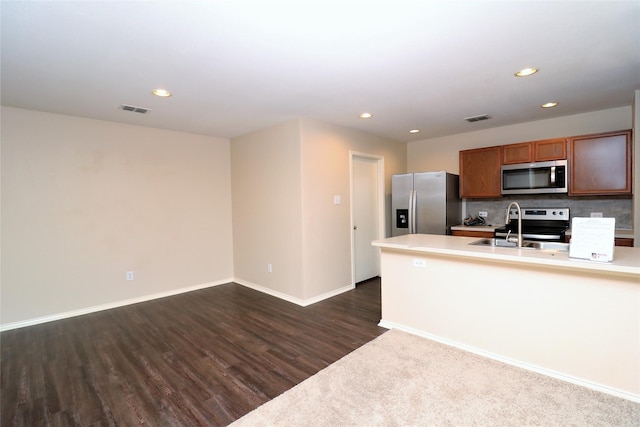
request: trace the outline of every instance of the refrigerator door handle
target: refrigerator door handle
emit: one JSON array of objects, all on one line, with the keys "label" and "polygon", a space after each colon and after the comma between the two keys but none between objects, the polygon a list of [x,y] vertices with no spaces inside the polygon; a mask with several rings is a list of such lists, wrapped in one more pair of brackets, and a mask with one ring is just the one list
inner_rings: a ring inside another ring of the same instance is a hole
[{"label": "refrigerator door handle", "polygon": [[408,225],[408,234],[412,234],[412,219],[413,195],[413,190],[409,190],[408,205],[408,219],[407,217]]},{"label": "refrigerator door handle", "polygon": [[411,190],[410,194],[409,213],[409,234],[414,234],[417,232],[416,227],[416,210],[417,194],[417,190]]}]

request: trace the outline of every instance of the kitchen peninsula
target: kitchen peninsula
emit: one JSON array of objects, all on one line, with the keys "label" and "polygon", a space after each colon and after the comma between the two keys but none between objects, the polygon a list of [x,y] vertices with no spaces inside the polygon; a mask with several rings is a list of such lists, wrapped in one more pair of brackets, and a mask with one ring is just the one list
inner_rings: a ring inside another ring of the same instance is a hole
[{"label": "kitchen peninsula", "polygon": [[373,245],[381,248],[382,304],[381,326],[401,329],[498,360],[635,401],[640,402],[640,248],[615,247],[613,263],[604,263],[570,259],[567,252],[558,252],[511,248],[470,246],[478,238],[434,235],[414,234],[374,241]]}]

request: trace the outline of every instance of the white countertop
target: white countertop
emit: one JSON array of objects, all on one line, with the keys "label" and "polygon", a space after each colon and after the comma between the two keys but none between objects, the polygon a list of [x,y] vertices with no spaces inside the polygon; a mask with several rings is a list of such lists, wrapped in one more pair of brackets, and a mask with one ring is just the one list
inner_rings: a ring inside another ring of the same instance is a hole
[{"label": "white countertop", "polygon": [[484,259],[495,262],[510,263],[532,264],[553,268],[587,271],[600,274],[629,276],[636,277],[640,286],[640,248],[624,247],[615,247],[613,261],[608,263],[569,258],[569,252],[555,252],[530,249],[524,249],[497,247],[473,246],[468,244],[479,239],[475,237],[465,237],[423,234],[411,234],[374,241],[372,244],[377,247],[422,253],[427,253]]}]

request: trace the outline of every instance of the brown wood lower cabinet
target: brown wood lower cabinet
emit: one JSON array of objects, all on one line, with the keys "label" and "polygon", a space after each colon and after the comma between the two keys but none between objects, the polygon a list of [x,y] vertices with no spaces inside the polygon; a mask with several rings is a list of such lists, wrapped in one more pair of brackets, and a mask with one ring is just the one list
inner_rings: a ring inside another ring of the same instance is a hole
[{"label": "brown wood lower cabinet", "polygon": [[615,238],[615,246],[620,246],[633,247],[634,245],[634,239],[632,238]]},{"label": "brown wood lower cabinet", "polygon": [[491,238],[495,237],[493,232],[485,231],[478,231],[456,230],[452,230],[452,235],[455,236],[477,237],[480,238]]},{"label": "brown wood lower cabinet", "polygon": [[[614,241],[615,246],[633,247],[634,245],[634,239],[632,238],[615,238]],[[570,243],[570,236],[565,236],[565,241],[566,243]]]}]

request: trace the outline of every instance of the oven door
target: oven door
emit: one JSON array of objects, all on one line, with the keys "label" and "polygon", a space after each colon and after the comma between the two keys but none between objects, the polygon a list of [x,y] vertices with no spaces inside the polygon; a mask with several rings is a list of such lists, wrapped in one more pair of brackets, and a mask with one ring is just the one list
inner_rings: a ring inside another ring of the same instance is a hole
[{"label": "oven door", "polygon": [[534,194],[557,193],[568,193],[567,178],[567,160],[559,160],[557,161],[541,162],[524,164],[504,165],[501,168],[501,194],[505,195],[516,194]]}]

